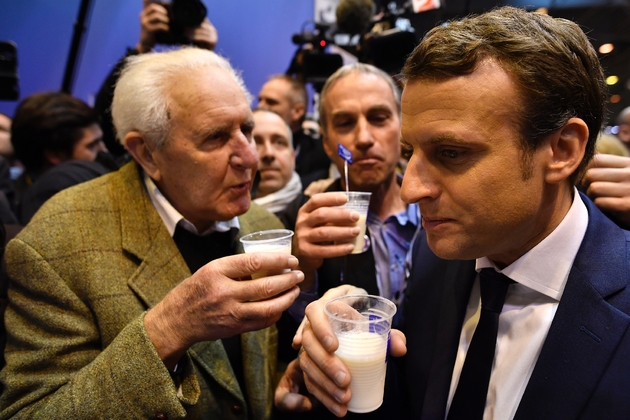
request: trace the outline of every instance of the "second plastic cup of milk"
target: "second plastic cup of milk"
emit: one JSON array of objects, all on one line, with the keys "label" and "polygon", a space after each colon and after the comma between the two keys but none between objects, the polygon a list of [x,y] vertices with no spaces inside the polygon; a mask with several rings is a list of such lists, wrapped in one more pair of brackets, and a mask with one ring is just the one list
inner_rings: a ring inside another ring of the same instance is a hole
[{"label": "second plastic cup of milk", "polygon": [[367,213],[368,211],[371,194],[370,192],[365,192],[349,191],[344,193],[347,195],[348,199],[347,203],[341,207],[352,209],[360,213],[360,217],[356,224],[360,229],[359,235],[353,240],[354,248],[351,254],[357,254],[365,251],[365,237]]},{"label": "second plastic cup of milk", "polygon": [[350,385],[352,396],[348,404],[348,411],[359,413],[367,413],[375,410],[382,405],[386,370],[388,341],[392,318],[396,312],[396,307],[394,303],[382,297],[369,295],[349,295],[334,299],[326,304],[325,311],[339,342],[339,346],[336,352],[337,356],[345,363],[352,377]]},{"label": "second plastic cup of milk", "polygon": [[[290,230],[282,229],[273,229],[275,230],[270,230],[255,232],[244,236],[240,239],[245,253],[266,252],[276,252],[288,254],[291,254],[291,245],[294,232]],[[260,272],[252,274],[252,279],[256,279],[278,273]]]}]

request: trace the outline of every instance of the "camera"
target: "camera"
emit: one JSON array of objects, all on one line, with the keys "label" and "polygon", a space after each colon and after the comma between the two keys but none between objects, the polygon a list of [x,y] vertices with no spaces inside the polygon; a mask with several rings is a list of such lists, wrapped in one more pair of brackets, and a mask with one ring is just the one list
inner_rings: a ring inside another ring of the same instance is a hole
[{"label": "camera", "polygon": [[[326,47],[334,43],[331,27],[331,25],[321,24],[317,23],[313,31],[303,31],[292,36],[292,42],[298,46],[298,48],[287,73],[296,73],[303,79],[304,83],[312,83],[316,91],[320,91],[328,77],[334,73],[338,68],[342,66],[342,57],[338,54],[331,54],[326,51]],[[305,49],[301,48],[305,45],[309,45],[313,48]]]},{"label": "camera", "polygon": [[206,7],[201,0],[174,0],[169,3],[158,1],[153,2],[161,5],[167,9],[169,20],[169,31],[157,33],[156,40],[159,44],[175,45],[190,44],[191,42],[184,34],[185,29],[199,27],[207,16],[207,11]]}]

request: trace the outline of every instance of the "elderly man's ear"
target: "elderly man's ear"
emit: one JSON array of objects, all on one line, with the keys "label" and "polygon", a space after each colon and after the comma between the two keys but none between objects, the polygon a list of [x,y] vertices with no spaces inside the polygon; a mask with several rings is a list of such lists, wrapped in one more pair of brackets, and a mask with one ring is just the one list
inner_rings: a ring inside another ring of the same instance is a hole
[{"label": "elderly man's ear", "polygon": [[133,158],[154,181],[159,181],[160,177],[160,171],[155,161],[154,156],[155,151],[154,146],[150,145],[148,140],[140,132],[131,131],[125,136],[124,143],[126,148]]}]

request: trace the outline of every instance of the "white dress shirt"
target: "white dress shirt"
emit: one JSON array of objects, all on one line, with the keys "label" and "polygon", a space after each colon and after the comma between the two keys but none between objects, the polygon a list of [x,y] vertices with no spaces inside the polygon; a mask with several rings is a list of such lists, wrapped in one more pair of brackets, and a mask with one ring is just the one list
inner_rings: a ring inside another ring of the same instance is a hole
[{"label": "white dress shirt", "polygon": [[190,232],[200,236],[206,236],[216,231],[221,232],[226,232],[233,228],[240,229],[240,225],[237,217],[227,221],[216,222],[209,228],[203,232],[198,232],[195,226],[189,221],[184,218],[171,204],[161,192],[149,176],[143,172],[144,183],[151,201],[153,205],[162,219],[171,237],[174,235],[175,229],[178,223],[182,225],[182,227]]},{"label": "white dress shirt", "polygon": [[[588,220],[588,212],[576,189],[572,205],[566,216],[554,231],[528,252],[503,270],[497,270],[516,282],[509,287],[505,303],[500,316],[494,365],[492,369],[483,420],[494,420],[513,419],[539,355],[555,314],[575,258],[586,231]],[[453,398],[469,346],[480,315],[480,301],[479,280],[478,275],[472,289],[465,317],[451,383],[448,404],[449,409]],[[476,265],[477,272],[486,267],[495,267],[489,259],[485,257],[477,260]]]}]

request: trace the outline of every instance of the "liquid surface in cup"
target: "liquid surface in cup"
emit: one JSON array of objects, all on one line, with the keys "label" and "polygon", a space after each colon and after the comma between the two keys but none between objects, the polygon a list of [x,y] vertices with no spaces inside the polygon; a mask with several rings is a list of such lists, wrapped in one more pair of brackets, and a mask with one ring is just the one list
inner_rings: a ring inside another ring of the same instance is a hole
[{"label": "liquid surface in cup", "polygon": [[374,411],[382,404],[386,369],[387,335],[383,335],[365,332],[359,332],[346,335],[338,335],[339,347],[336,352],[339,358],[344,362],[351,374],[352,378],[350,386],[352,397],[348,404],[348,412],[363,413]]},{"label": "liquid surface in cup", "polygon": [[[280,253],[291,254],[291,242],[289,241],[287,245],[269,244],[251,244],[244,247],[246,253],[267,252],[275,252]],[[268,276],[272,275],[285,273],[291,271],[288,269],[278,272],[274,272],[266,271],[254,273],[251,275],[252,279],[257,279]]]}]

